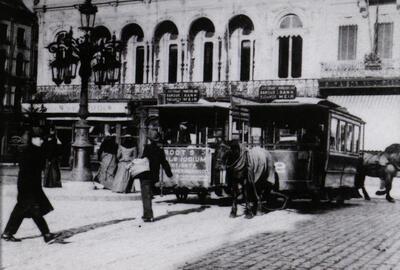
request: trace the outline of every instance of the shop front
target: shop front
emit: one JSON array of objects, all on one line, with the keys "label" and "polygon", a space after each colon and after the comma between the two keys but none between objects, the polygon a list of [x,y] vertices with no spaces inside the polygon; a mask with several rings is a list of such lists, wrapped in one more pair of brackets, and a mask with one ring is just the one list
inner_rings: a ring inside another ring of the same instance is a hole
[{"label": "shop front", "polygon": [[[121,137],[128,134],[134,136],[138,134],[132,117],[127,108],[127,102],[110,102],[106,103],[89,103],[89,109],[90,115],[87,119],[90,126],[89,133],[89,137],[93,147],[91,158],[95,164],[97,160],[97,152],[101,143],[106,135],[113,134],[116,136],[116,141],[120,144]],[[79,108],[79,103],[47,103],[43,105],[46,109],[45,115],[48,123],[56,128],[57,135],[62,144],[60,148],[61,164],[62,167],[71,167],[72,157],[72,150],[71,146],[74,142],[75,124],[78,119],[76,113]]]}]

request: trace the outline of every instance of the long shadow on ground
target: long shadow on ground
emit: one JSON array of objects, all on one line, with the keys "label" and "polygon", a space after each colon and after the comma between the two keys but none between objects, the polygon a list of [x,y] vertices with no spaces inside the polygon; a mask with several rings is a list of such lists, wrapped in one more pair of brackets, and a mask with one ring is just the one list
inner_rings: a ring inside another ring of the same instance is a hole
[{"label": "long shadow on ground", "polygon": [[168,211],[167,214],[155,217],[154,220],[154,221],[158,221],[164,219],[174,216],[179,215],[186,215],[191,213],[200,212],[204,211],[205,209],[210,208],[210,206],[204,205],[197,208],[194,208],[182,210],[176,211]]},{"label": "long shadow on ground", "polygon": [[208,198],[202,200],[200,199],[196,196],[187,196],[189,197],[185,200],[181,201],[182,200],[173,199],[155,202],[155,203],[159,203],[180,204],[184,204],[205,205],[225,206],[229,206],[233,203],[232,202],[231,198],[227,197],[214,198],[206,197]]},{"label": "long shadow on ground", "polygon": [[318,203],[314,203],[310,200],[294,200],[296,201],[291,201],[288,205],[288,209],[295,211],[300,214],[322,214],[349,208],[359,207],[362,205],[361,204],[354,201],[346,202],[342,204],[334,203],[336,202],[323,201]]},{"label": "long shadow on ground", "polygon": [[[124,219],[119,219],[102,222],[99,222],[90,224],[75,228],[68,229],[56,232],[59,235],[54,242],[54,243],[65,244],[70,243],[66,241],[65,240],[77,234],[83,233],[99,228],[111,225],[117,224],[122,222],[134,220],[136,218],[126,218]],[[27,239],[31,239],[41,237],[40,235],[34,235],[36,236],[32,236],[21,238],[21,240]]]},{"label": "long shadow on ground", "polygon": [[[287,211],[292,211],[301,214],[322,214],[349,208],[357,207],[361,207],[363,204],[363,200],[354,199],[352,200],[346,201],[342,204],[337,203],[328,201],[322,201],[319,203],[314,203],[309,199],[307,200],[293,200],[289,202],[284,210]],[[202,200],[195,196],[188,196],[188,198],[183,201],[175,199],[168,200],[156,202],[157,203],[180,204],[189,204],[200,205],[210,207],[210,206],[229,207],[232,205],[232,199],[229,197],[212,198],[208,197],[206,199]],[[274,199],[270,200],[263,205],[265,213],[269,213],[275,211],[279,211],[282,204],[282,200],[277,199],[273,198]],[[244,206],[243,205],[243,201],[240,201],[240,205]],[[371,201],[370,203],[375,203]]]}]

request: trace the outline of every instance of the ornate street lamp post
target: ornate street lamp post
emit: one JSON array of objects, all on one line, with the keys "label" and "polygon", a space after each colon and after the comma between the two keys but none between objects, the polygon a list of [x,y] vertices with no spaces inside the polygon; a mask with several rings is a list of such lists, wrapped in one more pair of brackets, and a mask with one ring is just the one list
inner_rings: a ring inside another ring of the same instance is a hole
[{"label": "ornate street lamp post", "polygon": [[78,115],[79,119],[75,126],[75,140],[72,146],[74,150],[74,157],[72,175],[72,180],[83,181],[89,181],[93,178],[90,168],[90,152],[93,147],[89,140],[89,126],[86,120],[89,114],[88,107],[88,89],[89,81],[93,71],[95,84],[99,86],[109,84],[113,85],[120,81],[121,58],[121,54],[123,47],[121,42],[116,40],[115,34],[109,41],[102,40],[98,41],[93,39],[93,32],[97,7],[91,4],[91,0],[85,0],[84,4],[78,6],[81,16],[81,25],[80,29],[84,31],[84,36],[74,39],[72,29],[69,31],[61,31],[56,34],[55,41],[47,46],[51,54],[54,54],[54,59],[50,64],[52,72],[52,79],[58,86],[62,83],[69,84],[75,78],[78,65],[80,62],[79,73],[81,80],[81,87],[79,109]]}]

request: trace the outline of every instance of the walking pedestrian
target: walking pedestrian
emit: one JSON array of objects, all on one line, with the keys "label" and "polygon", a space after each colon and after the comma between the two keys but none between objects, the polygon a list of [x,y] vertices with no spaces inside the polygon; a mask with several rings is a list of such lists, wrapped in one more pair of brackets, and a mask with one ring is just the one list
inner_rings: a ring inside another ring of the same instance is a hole
[{"label": "walking pedestrian", "polygon": [[7,241],[18,242],[22,240],[14,237],[14,235],[18,230],[24,218],[32,218],[39,229],[46,243],[50,242],[58,236],[54,233],[50,233],[48,226],[43,216],[54,209],[42,189],[41,177],[41,173],[44,167],[45,159],[42,147],[43,141],[43,130],[39,127],[33,127],[30,133],[30,138],[27,146],[23,151],[19,159],[19,170],[17,184],[18,193],[17,198],[17,202],[11,214],[1,238]]},{"label": "walking pedestrian", "polygon": [[59,151],[59,147],[62,143],[57,138],[55,129],[50,129],[50,135],[47,141],[43,145],[44,150],[46,158],[43,186],[49,188],[58,187],[62,187],[60,170],[59,165],[58,157]]},{"label": "walking pedestrian", "polygon": [[153,222],[154,220],[153,212],[152,207],[152,188],[155,183],[159,181],[160,165],[163,169],[169,178],[173,176],[170,165],[166,159],[164,151],[162,148],[162,142],[160,133],[157,131],[150,131],[148,138],[150,140],[150,144],[145,145],[143,153],[142,158],[148,158],[149,162],[150,171],[144,172],[137,177],[140,179],[141,187],[141,192],[143,207],[143,214],[142,218],[144,222]]}]

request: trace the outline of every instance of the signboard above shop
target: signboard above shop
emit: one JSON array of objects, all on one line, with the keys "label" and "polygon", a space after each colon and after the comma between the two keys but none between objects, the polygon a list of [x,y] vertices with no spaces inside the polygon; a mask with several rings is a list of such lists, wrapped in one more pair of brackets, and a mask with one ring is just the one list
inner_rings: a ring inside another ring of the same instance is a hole
[{"label": "signboard above shop", "polygon": [[169,104],[172,103],[191,103],[198,102],[199,100],[199,90],[197,89],[166,89],[164,90],[165,96],[165,103]]},{"label": "signboard above shop", "polygon": [[259,96],[260,100],[266,100],[285,99],[295,99],[296,97],[296,87],[293,85],[261,85],[259,89]]}]

